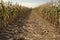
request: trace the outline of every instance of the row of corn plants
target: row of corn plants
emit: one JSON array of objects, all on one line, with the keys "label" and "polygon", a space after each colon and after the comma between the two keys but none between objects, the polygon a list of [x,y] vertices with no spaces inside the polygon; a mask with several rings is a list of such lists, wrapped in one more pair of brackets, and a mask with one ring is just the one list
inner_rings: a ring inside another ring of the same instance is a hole
[{"label": "row of corn plants", "polygon": [[59,10],[60,10],[59,7],[52,7],[54,8],[50,7],[52,8],[45,8],[42,10],[43,18],[44,18],[50,22],[51,23],[57,26],[59,26],[59,13],[60,15]]},{"label": "row of corn plants", "polygon": [[47,20],[52,24],[56,26],[59,26],[60,24],[60,19],[59,21],[60,17],[59,18],[60,14],[60,7],[52,6],[54,7],[46,7],[48,8],[44,7],[45,8],[39,7],[33,9],[38,12],[39,15],[40,13],[40,17],[41,16],[45,19]]},{"label": "row of corn plants", "polygon": [[22,5],[14,4],[15,5],[12,4],[4,5],[4,2],[1,2],[0,5],[0,26],[3,26],[1,27],[5,26],[5,27],[11,22],[15,19],[16,19],[24,14],[29,10],[31,10],[29,8],[21,6]]}]

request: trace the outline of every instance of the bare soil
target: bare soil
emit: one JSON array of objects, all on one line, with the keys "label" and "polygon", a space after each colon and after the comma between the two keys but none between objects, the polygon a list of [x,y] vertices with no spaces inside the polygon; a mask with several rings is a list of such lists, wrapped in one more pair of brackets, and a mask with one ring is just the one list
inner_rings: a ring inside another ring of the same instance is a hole
[{"label": "bare soil", "polygon": [[[54,26],[50,23],[41,17],[40,14],[36,13],[35,11],[32,10],[32,11],[29,12],[24,15],[24,16],[20,17],[17,20],[14,20],[11,24],[8,25],[9,26],[3,29],[0,29],[0,40],[60,40],[59,37],[57,38],[57,36],[56,36],[56,27]],[[57,38],[57,39],[56,38]]]}]

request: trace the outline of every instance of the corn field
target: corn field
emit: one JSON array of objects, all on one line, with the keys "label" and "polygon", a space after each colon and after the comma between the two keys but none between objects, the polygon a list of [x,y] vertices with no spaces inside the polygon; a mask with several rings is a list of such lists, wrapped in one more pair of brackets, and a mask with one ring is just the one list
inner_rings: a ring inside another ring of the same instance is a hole
[{"label": "corn field", "polygon": [[14,4],[14,5],[10,3],[7,4],[9,5],[4,5],[6,4],[2,1],[1,0],[0,7],[0,27],[5,27],[10,23],[16,19],[24,14],[29,10],[30,10],[30,9],[17,4]]},{"label": "corn field", "polygon": [[59,27],[60,25],[60,6],[56,7],[58,6],[49,6],[52,4],[50,3],[51,4],[46,4],[46,6],[43,5],[39,7],[33,9],[38,12],[39,15],[40,13],[40,17],[41,16],[49,22],[57,27]]},{"label": "corn field", "polygon": [[60,17],[59,18],[60,14],[60,10],[59,7],[52,7],[54,8],[45,9],[45,8],[42,10],[43,18],[47,20],[54,25],[59,26],[60,24],[59,22],[60,20],[59,21]]}]

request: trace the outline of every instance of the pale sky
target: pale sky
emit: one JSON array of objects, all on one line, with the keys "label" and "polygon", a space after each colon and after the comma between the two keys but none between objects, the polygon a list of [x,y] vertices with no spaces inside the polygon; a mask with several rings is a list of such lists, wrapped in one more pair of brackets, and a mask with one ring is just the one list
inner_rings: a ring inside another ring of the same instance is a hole
[{"label": "pale sky", "polygon": [[[12,4],[13,2],[15,5],[16,2],[21,5],[23,6],[30,7],[36,7],[43,4],[51,1],[52,0],[12,0]],[[3,0],[6,2],[8,0]]]}]

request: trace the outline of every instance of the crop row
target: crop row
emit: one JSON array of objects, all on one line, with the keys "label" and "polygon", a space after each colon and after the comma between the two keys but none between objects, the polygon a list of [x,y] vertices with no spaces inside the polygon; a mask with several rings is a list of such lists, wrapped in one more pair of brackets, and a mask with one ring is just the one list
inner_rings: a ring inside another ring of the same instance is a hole
[{"label": "crop row", "polygon": [[0,26],[6,26],[15,19],[16,19],[24,14],[29,10],[30,10],[30,9],[17,4],[13,5],[13,4],[4,5],[4,3],[0,3]]},{"label": "crop row", "polygon": [[34,9],[38,12],[39,15],[40,13],[40,17],[41,16],[52,24],[56,26],[60,26],[60,7],[52,6],[54,7],[46,7],[48,8],[44,7],[46,8],[40,7]]}]

